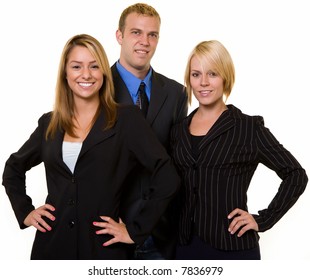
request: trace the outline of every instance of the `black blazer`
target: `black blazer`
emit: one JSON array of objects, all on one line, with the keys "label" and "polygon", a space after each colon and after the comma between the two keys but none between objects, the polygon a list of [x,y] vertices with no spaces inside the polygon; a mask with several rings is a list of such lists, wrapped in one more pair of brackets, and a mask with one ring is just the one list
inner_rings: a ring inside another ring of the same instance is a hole
[{"label": "black blazer", "polygon": [[102,111],[84,142],[75,167],[73,174],[63,161],[62,156],[62,146],[64,135],[63,131],[58,131],[54,139],[45,140],[45,134],[50,118],[50,114],[45,114],[40,118],[38,127],[19,151],[11,155],[6,163],[3,175],[3,183],[21,228],[25,228],[23,222],[26,216],[35,208],[32,204],[31,198],[26,194],[25,179],[25,173],[33,167],[43,162],[45,166],[48,194],[46,202],[57,208],[55,212],[56,220],[47,222],[52,226],[52,231],[44,233],[37,231],[32,252],[31,259],[126,259],[128,246],[121,243],[106,247],[101,245],[112,236],[95,234],[96,229],[92,223],[100,220],[99,215],[107,215],[118,221],[120,215],[120,198],[127,187],[124,183],[128,174],[139,164],[145,167],[153,175],[148,186],[147,199],[140,205],[139,212],[132,221],[126,225],[131,238],[138,244],[142,244],[149,234],[179,187],[180,180],[168,155],[151,130],[136,106],[123,106],[119,108],[117,121],[113,128],[106,130],[102,130],[105,118]]},{"label": "black blazer", "polygon": [[270,229],[293,205],[305,189],[308,179],[305,171],[291,154],[284,148],[264,125],[263,117],[257,116],[248,116],[232,105],[228,105],[228,109],[219,118],[210,130],[203,138],[198,146],[199,153],[196,161],[192,154],[191,136],[189,132],[189,125],[197,109],[190,114],[182,123],[175,126],[172,132],[172,143],[173,149],[172,156],[179,172],[182,176],[181,197],[182,208],[179,223],[179,238],[181,244],[187,244],[192,233],[193,219],[195,220],[197,234],[203,240],[216,248],[226,250],[240,250],[253,248],[258,245],[259,235],[254,231],[247,231],[240,239],[236,234],[232,235],[227,231],[230,221],[227,217],[230,212],[237,207],[247,211],[247,191],[254,173],[259,163],[263,164],[276,172],[282,181],[277,193],[267,208],[259,211],[257,215],[253,215],[261,232]]},{"label": "black blazer", "polygon": [[[172,126],[184,119],[187,115],[188,107],[187,96],[183,85],[158,73],[153,70],[152,77],[152,81],[151,96],[147,115],[146,119],[159,140],[169,153],[170,135]],[[175,226],[172,225],[173,222],[172,211],[168,210],[162,217],[160,221],[152,233],[156,245],[161,253],[166,259],[170,259],[174,257],[174,250],[176,242]],[[148,185],[148,181],[151,175],[141,171],[133,173],[127,182],[131,187],[130,191],[126,194],[126,200],[132,206],[134,201],[138,205],[145,194],[143,189]],[[116,67],[116,63],[111,67],[115,89],[115,97],[117,102],[123,104],[129,104],[134,105],[129,92]],[[131,220],[135,215],[136,211],[135,207],[131,207],[131,210],[126,212],[127,219]]]}]

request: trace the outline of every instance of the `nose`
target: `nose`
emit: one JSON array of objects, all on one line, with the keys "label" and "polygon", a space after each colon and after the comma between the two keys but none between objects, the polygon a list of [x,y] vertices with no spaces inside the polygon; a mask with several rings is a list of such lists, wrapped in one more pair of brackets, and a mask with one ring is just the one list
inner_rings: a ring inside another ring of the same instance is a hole
[{"label": "nose", "polygon": [[201,84],[201,86],[205,86],[209,85],[209,79],[208,75],[202,75]]},{"label": "nose", "polygon": [[149,39],[148,34],[142,34],[140,38],[140,44],[145,45],[149,45]]},{"label": "nose", "polygon": [[87,67],[83,69],[82,76],[84,79],[90,79],[91,77],[91,70]]}]

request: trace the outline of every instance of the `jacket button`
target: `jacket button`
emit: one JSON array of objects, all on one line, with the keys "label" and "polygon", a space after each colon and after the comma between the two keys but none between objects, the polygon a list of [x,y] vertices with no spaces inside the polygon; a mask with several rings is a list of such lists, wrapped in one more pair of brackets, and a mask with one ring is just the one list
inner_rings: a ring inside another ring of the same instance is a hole
[{"label": "jacket button", "polygon": [[75,226],[75,222],[73,221],[72,221],[68,222],[68,224],[69,228],[73,228]]},{"label": "jacket button", "polygon": [[75,200],[71,198],[70,200],[69,198],[68,205],[74,205],[75,204]]},{"label": "jacket button", "polygon": [[68,204],[69,205],[75,205],[75,200],[73,199],[69,199]]}]

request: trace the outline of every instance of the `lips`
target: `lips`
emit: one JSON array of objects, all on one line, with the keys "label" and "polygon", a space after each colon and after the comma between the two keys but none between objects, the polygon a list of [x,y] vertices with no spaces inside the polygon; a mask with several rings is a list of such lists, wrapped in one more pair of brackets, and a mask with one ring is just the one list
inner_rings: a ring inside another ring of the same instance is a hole
[{"label": "lips", "polygon": [[93,85],[93,83],[87,83],[83,82],[85,83],[77,83],[82,87],[86,87],[84,88],[89,87]]},{"label": "lips", "polygon": [[144,50],[135,50],[136,53],[143,54],[148,54],[148,51]]},{"label": "lips", "polygon": [[212,90],[203,90],[198,92],[200,93],[200,94],[204,96],[211,94]]}]

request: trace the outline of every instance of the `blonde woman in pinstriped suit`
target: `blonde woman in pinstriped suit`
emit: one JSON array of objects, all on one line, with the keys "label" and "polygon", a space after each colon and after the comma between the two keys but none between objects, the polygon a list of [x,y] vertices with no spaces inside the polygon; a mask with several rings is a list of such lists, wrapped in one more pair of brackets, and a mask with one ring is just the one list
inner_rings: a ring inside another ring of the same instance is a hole
[{"label": "blonde woman in pinstriped suit", "polygon": [[[262,232],[269,229],[282,218],[285,213],[291,208],[305,189],[308,179],[305,171],[291,153],[287,151],[264,125],[264,119],[260,116],[249,116],[242,113],[239,109],[232,105],[226,105],[225,101],[230,94],[235,80],[235,72],[233,62],[230,55],[226,49],[220,42],[214,40],[199,43],[190,54],[185,74],[185,82],[190,102],[192,92],[199,103],[199,107],[195,110],[181,123],[173,127],[171,141],[173,149],[172,156],[182,179],[182,185],[180,194],[179,243],[177,250],[177,259],[260,259],[259,238],[258,232]],[[276,194],[270,203],[256,214],[250,214],[247,209],[247,191],[253,175],[259,163],[264,165],[276,172],[282,181]]]}]

